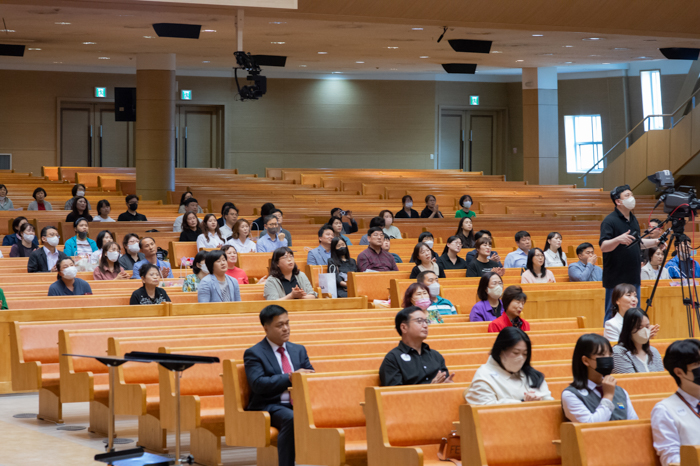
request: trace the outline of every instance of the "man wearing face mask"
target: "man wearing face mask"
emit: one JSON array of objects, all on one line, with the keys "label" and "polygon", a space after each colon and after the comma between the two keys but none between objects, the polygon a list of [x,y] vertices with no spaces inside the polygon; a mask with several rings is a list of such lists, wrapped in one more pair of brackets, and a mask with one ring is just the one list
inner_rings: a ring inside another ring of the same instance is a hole
[{"label": "man wearing face mask", "polygon": [[700,445],[700,342],[694,338],[675,342],[669,346],[664,357],[664,366],[676,382],[679,388],[677,392],[668,398],[656,404],[651,413],[651,422],[654,444],[655,448],[663,466],[667,466],[672,463],[680,463],[680,446],[685,445]]},{"label": "man wearing face mask", "polygon": [[138,206],[139,202],[138,196],[131,194],[126,197],[127,211],[119,215],[117,221],[147,221],[147,217],[145,215],[137,213]]},{"label": "man wearing face mask", "polygon": [[613,317],[609,309],[613,290],[618,284],[625,283],[631,284],[637,288],[637,296],[641,296],[640,290],[641,278],[641,249],[659,246],[659,239],[646,238],[633,245],[632,244],[640,234],[640,226],[635,216],[632,212],[636,204],[631,188],[627,185],[617,187],[611,191],[610,195],[616,209],[607,216],[601,224],[599,244],[603,255],[603,286],[606,290],[605,305],[605,321]]},{"label": "man wearing face mask", "polygon": [[57,265],[58,261],[68,258],[67,255],[57,249],[60,239],[58,231],[55,226],[45,226],[41,232],[41,238],[43,247],[36,250],[30,255],[27,268],[29,273],[42,272],[57,272]]},{"label": "man wearing face mask", "polygon": [[58,261],[57,265],[58,271],[58,279],[49,287],[48,296],[66,296],[91,295],[92,291],[90,285],[84,280],[77,278],[77,270],[71,258],[66,258]]},{"label": "man wearing face mask", "polygon": [[439,278],[433,271],[427,270],[427,271],[420,272],[416,278],[418,283],[422,284],[428,288],[432,299],[432,304],[426,309],[429,311],[436,311],[441,315],[456,315],[457,313],[456,309],[450,301],[440,296],[440,289]]}]

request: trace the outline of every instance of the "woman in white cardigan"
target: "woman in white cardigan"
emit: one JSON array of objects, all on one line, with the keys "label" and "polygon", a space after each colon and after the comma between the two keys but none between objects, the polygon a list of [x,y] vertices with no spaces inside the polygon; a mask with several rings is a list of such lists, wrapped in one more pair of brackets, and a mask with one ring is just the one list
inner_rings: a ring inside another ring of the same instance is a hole
[{"label": "woman in white cardigan", "polygon": [[660,266],[663,261],[664,251],[659,248],[649,248],[648,252],[649,254],[649,261],[641,268],[641,280],[655,280],[660,275],[660,280],[669,279],[671,278],[667,269]]},{"label": "woman in white cardigan", "polygon": [[549,401],[553,398],[542,373],[531,367],[531,342],[526,333],[516,327],[506,327],[500,332],[495,341],[488,361],[477,370],[469,388],[465,390],[464,395],[467,403],[474,405],[510,404],[533,401]]},{"label": "woman in white cardigan", "polygon": [[299,271],[295,263],[293,251],[287,247],[282,247],[275,250],[272,257],[269,273],[264,289],[264,296],[266,300],[310,299],[314,299],[318,296],[314,291],[312,286],[305,274]]}]

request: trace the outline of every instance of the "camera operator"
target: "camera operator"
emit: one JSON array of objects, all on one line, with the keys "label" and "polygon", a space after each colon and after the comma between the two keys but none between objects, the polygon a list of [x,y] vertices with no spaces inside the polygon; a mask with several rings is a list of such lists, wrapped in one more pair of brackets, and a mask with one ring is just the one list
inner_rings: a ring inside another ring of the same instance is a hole
[{"label": "camera operator", "polygon": [[637,296],[641,296],[640,288],[641,280],[641,249],[658,246],[659,239],[647,239],[637,240],[640,236],[640,226],[632,211],[635,207],[635,200],[629,185],[617,186],[610,194],[616,209],[607,216],[601,224],[599,245],[603,254],[603,285],[606,290],[605,303],[605,321],[612,319],[611,301],[613,290],[618,284],[626,283],[635,286],[637,292]]}]

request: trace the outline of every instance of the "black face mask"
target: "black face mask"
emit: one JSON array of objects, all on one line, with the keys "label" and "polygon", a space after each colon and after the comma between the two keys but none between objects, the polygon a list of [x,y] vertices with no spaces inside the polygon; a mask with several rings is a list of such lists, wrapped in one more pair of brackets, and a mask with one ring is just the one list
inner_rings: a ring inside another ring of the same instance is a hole
[{"label": "black face mask", "polygon": [[342,248],[340,248],[336,249],[337,252],[339,256],[346,256],[347,258],[348,252],[348,248],[346,247]]},{"label": "black face mask", "polygon": [[80,240],[85,240],[87,237],[87,232],[78,232],[78,236]]},{"label": "black face mask", "polygon": [[598,357],[596,360],[597,364],[595,370],[599,373],[605,377],[611,374],[613,370],[614,366],[614,362],[613,357]]},{"label": "black face mask", "polygon": [[697,367],[691,371],[694,377],[693,383],[697,385],[700,385],[700,367]]},{"label": "black face mask", "polygon": [[130,211],[131,210],[136,211],[138,207],[138,203],[133,203],[129,204]]}]

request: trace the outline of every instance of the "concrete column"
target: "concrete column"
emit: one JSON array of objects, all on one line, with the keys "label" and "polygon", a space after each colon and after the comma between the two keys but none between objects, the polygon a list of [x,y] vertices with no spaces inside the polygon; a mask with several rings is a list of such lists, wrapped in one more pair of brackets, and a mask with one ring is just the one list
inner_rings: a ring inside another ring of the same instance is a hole
[{"label": "concrete column", "polygon": [[148,200],[166,200],[168,191],[174,190],[175,182],[175,130],[176,68],[175,54],[138,54],[137,59],[137,96],[135,134],[136,186],[137,194]]},{"label": "concrete column", "polygon": [[555,66],[547,68],[523,68],[522,73],[523,103],[523,142],[524,180],[532,184],[558,184],[559,172],[558,114],[557,73]]}]

